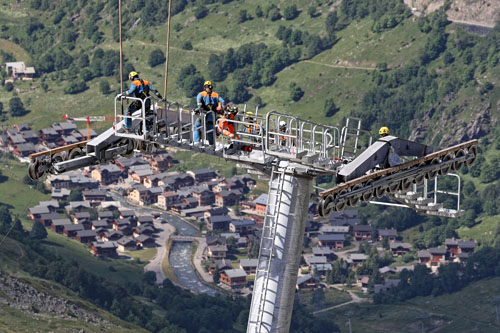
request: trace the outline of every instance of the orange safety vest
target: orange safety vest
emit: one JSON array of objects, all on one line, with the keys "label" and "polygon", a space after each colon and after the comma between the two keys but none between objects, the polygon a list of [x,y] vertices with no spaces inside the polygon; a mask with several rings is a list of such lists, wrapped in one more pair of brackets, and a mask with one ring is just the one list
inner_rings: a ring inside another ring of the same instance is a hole
[{"label": "orange safety vest", "polygon": [[[230,138],[234,138],[235,134],[234,125],[235,124],[226,120],[228,119],[225,115],[218,119],[217,124],[217,128],[218,132],[223,133],[221,134]],[[231,120],[234,120],[234,115],[231,115]]]}]

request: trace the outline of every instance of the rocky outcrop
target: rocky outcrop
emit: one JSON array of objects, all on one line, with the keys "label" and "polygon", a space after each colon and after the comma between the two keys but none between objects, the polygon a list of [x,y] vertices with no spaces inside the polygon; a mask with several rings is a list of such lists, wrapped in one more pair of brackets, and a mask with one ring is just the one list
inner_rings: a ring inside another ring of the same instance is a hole
[{"label": "rocky outcrop", "polygon": [[50,295],[39,291],[30,285],[4,273],[0,273],[0,302],[34,317],[36,316],[49,317],[63,319],[77,319],[89,323],[115,326],[108,321],[103,319],[97,315],[90,313],[65,299],[60,297]]}]

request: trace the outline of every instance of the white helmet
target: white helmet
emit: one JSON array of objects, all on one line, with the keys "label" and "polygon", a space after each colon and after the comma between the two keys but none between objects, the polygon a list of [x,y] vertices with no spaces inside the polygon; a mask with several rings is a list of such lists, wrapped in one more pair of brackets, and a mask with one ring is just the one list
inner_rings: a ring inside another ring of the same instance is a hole
[{"label": "white helmet", "polygon": [[279,126],[280,130],[286,130],[287,125],[286,122],[287,121],[282,120],[279,122]]}]

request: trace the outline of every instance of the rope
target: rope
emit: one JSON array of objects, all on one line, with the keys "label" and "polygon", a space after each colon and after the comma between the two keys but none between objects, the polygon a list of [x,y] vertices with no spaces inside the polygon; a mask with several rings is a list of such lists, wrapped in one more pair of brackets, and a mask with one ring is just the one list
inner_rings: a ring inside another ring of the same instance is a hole
[{"label": "rope", "polygon": [[165,101],[167,98],[168,71],[169,55],[169,51],[170,33],[171,13],[171,6],[172,0],[169,0],[168,11],[167,32],[166,56],[165,69],[164,93],[164,95]]}]

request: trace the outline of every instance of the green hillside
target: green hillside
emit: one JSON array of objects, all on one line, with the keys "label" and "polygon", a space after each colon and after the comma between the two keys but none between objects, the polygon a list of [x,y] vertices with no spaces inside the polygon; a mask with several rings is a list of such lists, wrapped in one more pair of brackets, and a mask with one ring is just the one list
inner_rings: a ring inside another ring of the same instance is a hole
[{"label": "green hillside", "polygon": [[352,311],[352,332],[421,332],[421,323],[420,316],[424,316],[424,327],[426,331],[441,332],[499,332],[500,324],[496,322],[494,305],[492,299],[500,294],[500,277],[491,279],[486,279],[472,284],[461,291],[451,294],[435,297],[419,297],[412,300],[394,305],[376,305],[363,303],[350,305],[319,314],[323,317],[334,316],[336,324],[341,328],[341,332],[349,332],[347,324],[347,312]]}]

